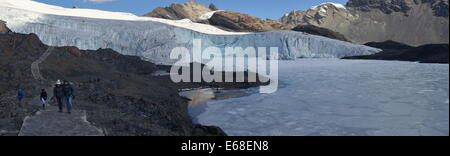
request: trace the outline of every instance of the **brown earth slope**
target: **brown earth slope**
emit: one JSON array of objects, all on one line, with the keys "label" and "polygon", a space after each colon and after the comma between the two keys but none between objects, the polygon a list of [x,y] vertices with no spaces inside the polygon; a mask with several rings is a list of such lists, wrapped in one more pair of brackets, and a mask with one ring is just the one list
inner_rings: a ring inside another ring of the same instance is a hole
[{"label": "brown earth slope", "polygon": [[81,51],[74,47],[64,47],[56,48],[52,53],[40,66],[42,74],[47,81],[42,86],[32,78],[30,67],[32,62],[36,60],[45,52],[48,47],[42,43],[36,35],[10,33],[8,34],[0,34],[0,70],[4,74],[0,74],[0,135],[17,135],[24,117],[32,114],[39,108],[31,105],[19,107],[15,99],[17,88],[22,87],[26,92],[28,101],[39,94],[40,89],[46,87],[58,79],[65,79],[74,82],[76,90],[75,109],[86,110],[88,114],[88,121],[105,131],[107,135],[176,135],[225,135],[219,128],[202,126],[193,124],[187,112],[187,100],[178,95],[178,87],[166,77],[150,76],[157,68],[154,64],[144,61],[137,57],[125,56],[109,49],[101,49],[94,51]]}]

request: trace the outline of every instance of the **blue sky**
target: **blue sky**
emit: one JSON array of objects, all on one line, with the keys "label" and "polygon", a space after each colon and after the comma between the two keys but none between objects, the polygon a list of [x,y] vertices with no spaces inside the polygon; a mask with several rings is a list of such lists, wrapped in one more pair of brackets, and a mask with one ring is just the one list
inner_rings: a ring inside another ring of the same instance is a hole
[{"label": "blue sky", "polygon": [[[202,4],[209,5],[212,1],[220,10],[232,10],[248,14],[262,18],[278,19],[284,14],[294,10],[304,10],[312,6],[321,4],[327,2],[331,2],[344,4],[349,0],[194,0],[197,2]],[[168,6],[173,3],[182,3],[190,0],[33,0],[39,2],[66,7],[79,6],[77,7],[84,8],[97,9],[111,11],[129,12],[138,15],[142,15],[152,10],[157,7],[164,6],[162,7]]]}]

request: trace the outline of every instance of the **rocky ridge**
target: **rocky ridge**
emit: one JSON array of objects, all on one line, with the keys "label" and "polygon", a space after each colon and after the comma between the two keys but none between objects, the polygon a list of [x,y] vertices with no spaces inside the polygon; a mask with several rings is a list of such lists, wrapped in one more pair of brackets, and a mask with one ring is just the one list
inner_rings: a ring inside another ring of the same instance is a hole
[{"label": "rocky ridge", "polygon": [[209,24],[217,26],[220,28],[225,28],[229,30],[241,32],[259,32],[279,30],[290,30],[294,27],[293,26],[288,24],[282,24],[276,21],[268,19],[260,19],[256,17],[236,12],[232,11],[221,11],[214,13],[214,14],[209,20]]},{"label": "rocky ridge", "polygon": [[329,29],[342,34],[348,39],[353,42],[363,44],[369,42],[382,42],[390,40],[416,46],[427,44],[449,43],[449,37],[448,0],[393,0],[389,1],[381,0],[350,0],[346,6],[328,3],[317,6],[305,11],[294,11],[283,16],[279,21],[283,23],[295,25],[312,25],[323,28]]}]

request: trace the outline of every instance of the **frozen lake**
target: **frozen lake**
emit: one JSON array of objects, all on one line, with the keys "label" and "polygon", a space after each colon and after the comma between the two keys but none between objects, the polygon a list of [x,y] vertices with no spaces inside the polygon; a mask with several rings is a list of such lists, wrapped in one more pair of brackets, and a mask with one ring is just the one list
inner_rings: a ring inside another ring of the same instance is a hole
[{"label": "frozen lake", "polygon": [[203,105],[201,113],[196,116],[195,120],[201,124],[220,126],[228,135],[244,135],[257,136],[264,135],[301,136],[367,135],[449,135],[449,65],[410,63],[412,62],[353,60],[322,59],[318,60],[308,60],[284,61],[280,62],[279,77],[281,85],[278,91],[272,94],[260,94],[256,92],[248,96],[238,98],[210,101]]}]

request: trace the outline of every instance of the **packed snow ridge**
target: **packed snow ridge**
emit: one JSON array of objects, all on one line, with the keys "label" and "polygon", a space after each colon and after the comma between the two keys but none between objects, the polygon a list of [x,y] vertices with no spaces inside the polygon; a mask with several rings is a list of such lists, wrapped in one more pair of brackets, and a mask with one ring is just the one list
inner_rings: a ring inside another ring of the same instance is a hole
[{"label": "packed snow ridge", "polygon": [[327,3],[323,3],[320,5],[311,7],[312,10],[317,10],[319,8],[323,9],[324,7],[325,9],[329,6],[326,5],[331,5],[339,9],[346,9],[346,7],[344,5],[336,3],[328,2]]},{"label": "packed snow ridge", "polygon": [[201,39],[203,48],[212,46],[219,47],[224,51],[225,47],[255,47],[278,47],[280,59],[313,58],[339,58],[348,56],[372,54],[381,51],[374,48],[307,34],[291,31],[278,31],[258,33],[244,33],[228,32],[210,25],[195,23],[183,20],[177,21],[147,17],[139,17],[132,14],[85,9],[71,9],[48,5],[28,0],[0,0],[0,20],[6,21],[9,28],[13,31],[20,33],[36,33],[44,43],[53,46],[75,46],[81,49],[87,49],[110,48],[126,55],[138,56],[148,61],[160,64],[171,64],[176,61],[169,58],[171,50],[177,47],[185,47],[192,50],[193,39]]}]

